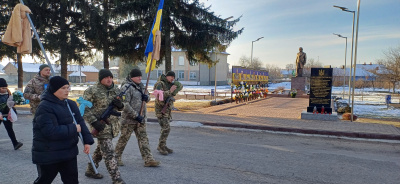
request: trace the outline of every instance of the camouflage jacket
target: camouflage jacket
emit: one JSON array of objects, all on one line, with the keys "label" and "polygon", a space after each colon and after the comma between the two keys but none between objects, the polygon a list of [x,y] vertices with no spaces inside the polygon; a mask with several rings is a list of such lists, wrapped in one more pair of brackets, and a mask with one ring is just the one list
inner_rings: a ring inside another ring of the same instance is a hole
[{"label": "camouflage jacket", "polygon": [[161,75],[157,81],[154,86],[154,90],[162,90],[163,92],[164,97],[164,101],[160,101],[157,97],[155,100],[155,110],[157,118],[171,118],[171,109],[173,105],[173,101],[175,100],[170,100],[168,107],[165,112],[165,114],[162,114],[161,112],[164,106],[167,99],[169,98],[173,98],[173,96],[171,92],[170,91],[171,86],[172,88],[173,83],[168,82],[165,75],[163,75],[165,74]]},{"label": "camouflage jacket", "polygon": [[[93,129],[91,123],[98,121],[103,113],[107,108],[112,101],[114,97],[115,97],[121,92],[117,87],[113,85],[109,90],[105,86],[98,82],[96,85],[90,87],[84,91],[83,98],[88,101],[92,102],[93,106],[90,108],[86,106],[84,116],[85,121],[89,124],[90,130],[91,132]],[[106,124],[105,129],[98,134],[95,138],[113,138],[119,135],[120,125],[118,121],[119,117],[111,115],[108,120],[110,124]],[[114,110],[118,110],[116,107]]]},{"label": "camouflage jacket", "polygon": [[[122,124],[134,124],[139,123],[134,119],[139,115],[142,102],[142,96],[145,92],[145,88],[143,84],[144,83],[137,84],[133,82],[130,78],[127,78],[122,84],[121,90],[123,90],[127,89],[124,96],[124,109],[122,114],[121,123]],[[146,123],[147,121],[147,110],[146,103],[151,100],[150,99],[149,97],[149,100],[145,103],[143,107],[143,111],[142,115],[144,116],[144,119],[142,123]],[[146,94],[149,95],[148,91]]]},{"label": "camouflage jacket", "polygon": [[40,96],[43,92],[47,86],[49,82],[49,78],[42,77],[41,75],[37,74],[36,76],[29,81],[25,88],[23,96],[24,96],[24,98],[29,100],[31,102],[29,102],[31,109],[31,113],[35,113],[38,106],[40,102]]}]

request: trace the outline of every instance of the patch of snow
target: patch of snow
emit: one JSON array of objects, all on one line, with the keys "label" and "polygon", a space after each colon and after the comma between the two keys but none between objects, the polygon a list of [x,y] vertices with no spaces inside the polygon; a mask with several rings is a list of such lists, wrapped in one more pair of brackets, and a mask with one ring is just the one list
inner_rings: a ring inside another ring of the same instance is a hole
[{"label": "patch of snow", "polygon": [[191,127],[192,128],[196,127],[200,127],[204,125],[198,122],[181,121],[172,121],[171,124],[171,126],[187,127]]}]

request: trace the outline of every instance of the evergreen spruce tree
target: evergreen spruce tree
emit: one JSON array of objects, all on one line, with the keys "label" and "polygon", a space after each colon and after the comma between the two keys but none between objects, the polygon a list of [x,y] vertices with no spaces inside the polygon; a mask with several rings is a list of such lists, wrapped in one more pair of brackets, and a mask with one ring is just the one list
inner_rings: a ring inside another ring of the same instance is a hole
[{"label": "evergreen spruce tree", "polygon": [[109,58],[116,57],[121,57],[127,62],[135,62],[142,59],[143,55],[141,52],[145,52],[143,46],[145,42],[142,36],[144,30],[142,21],[133,17],[135,15],[140,16],[139,14],[145,10],[148,3],[145,3],[127,0],[123,1],[114,0],[92,0],[83,10],[86,20],[89,24],[89,28],[86,32],[85,37],[89,41],[91,46],[99,51],[103,51],[103,56],[104,68],[109,68]]},{"label": "evergreen spruce tree", "polygon": [[[233,27],[240,19],[240,17],[234,20],[229,21],[216,15],[210,11],[210,7],[205,7],[204,4],[199,2],[199,0],[165,0],[164,3],[162,19],[162,44],[161,55],[165,57],[165,70],[166,72],[171,70],[171,45],[186,51],[186,56],[191,63],[195,63],[200,62],[208,64],[210,66],[214,65],[217,61],[211,59],[209,53],[216,49],[220,51],[224,51],[231,41],[237,38],[242,33],[244,28],[234,31]],[[147,27],[148,31],[147,35],[148,37],[158,5],[158,1],[149,1],[150,5],[149,13],[150,11],[152,18],[150,22],[148,17],[138,17],[146,20]]]},{"label": "evergreen spruce tree", "polygon": [[67,70],[68,63],[73,63],[84,64],[84,58],[90,54],[90,49],[84,39],[84,33],[87,26],[84,21],[80,8],[84,6],[85,0],[31,0],[24,3],[31,9],[32,13],[31,17],[46,51],[52,54],[53,57],[59,57],[59,61],[55,61],[61,66],[61,76],[68,79]]},{"label": "evergreen spruce tree", "polygon": [[[0,60],[1,60],[6,57],[7,58],[12,60],[17,64],[18,68],[17,72],[18,74],[18,88],[22,89],[23,87],[23,75],[22,60],[22,56],[21,54],[17,54],[17,48],[0,43]],[[0,38],[2,38],[5,33],[12,14],[12,12],[17,3],[17,1],[0,1]],[[36,51],[38,50],[33,50],[33,54],[38,52]]]},{"label": "evergreen spruce tree", "polygon": [[[8,24],[10,20],[13,9],[15,7],[16,3],[17,2],[7,1],[0,1],[0,39],[2,39],[4,35]],[[16,55],[17,53],[17,49],[14,47],[13,47],[3,44],[1,41],[0,46],[0,60],[1,60],[5,57],[6,57],[15,61],[16,61],[17,57]]]}]

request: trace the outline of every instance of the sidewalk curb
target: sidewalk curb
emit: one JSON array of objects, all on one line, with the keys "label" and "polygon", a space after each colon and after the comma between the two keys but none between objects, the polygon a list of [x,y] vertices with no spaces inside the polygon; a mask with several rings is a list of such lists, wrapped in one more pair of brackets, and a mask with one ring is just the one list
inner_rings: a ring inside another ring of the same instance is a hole
[{"label": "sidewalk curb", "polygon": [[[332,136],[346,137],[355,138],[374,139],[395,140],[400,140],[400,135],[377,134],[366,133],[356,132],[350,132],[334,131],[320,130],[302,129],[294,128],[278,127],[266,126],[246,125],[236,124],[222,123],[202,122],[198,122],[200,123],[207,126],[229,127],[234,128],[254,129],[259,130],[266,130],[280,132],[290,132],[294,133],[311,134],[325,135]],[[150,122],[157,122],[159,121],[155,118],[148,118],[147,121]],[[187,121],[185,120],[174,120],[177,121]]]}]

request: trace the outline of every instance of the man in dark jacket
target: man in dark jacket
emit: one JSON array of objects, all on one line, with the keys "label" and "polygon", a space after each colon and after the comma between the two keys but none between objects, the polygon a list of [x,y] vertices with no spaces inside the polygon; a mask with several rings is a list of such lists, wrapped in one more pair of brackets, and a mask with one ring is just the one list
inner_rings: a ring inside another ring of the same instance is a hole
[{"label": "man in dark jacket", "polygon": [[[90,150],[90,145],[94,143],[94,141],[85,123],[75,102],[67,99],[70,88],[68,81],[62,77],[56,76],[50,79],[48,88],[42,96],[41,101],[37,109],[33,122],[33,132],[32,155],[32,162],[37,165],[38,177],[33,183],[42,184],[52,183],[57,174],[59,173],[64,184],[74,184],[78,183],[78,174],[77,161],[78,149],[77,145],[79,141],[78,136],[78,132],[81,132],[84,144],[84,153],[89,154]],[[69,110],[68,106],[69,104],[74,117],[78,124],[75,126],[72,115]]]}]

